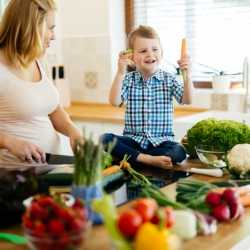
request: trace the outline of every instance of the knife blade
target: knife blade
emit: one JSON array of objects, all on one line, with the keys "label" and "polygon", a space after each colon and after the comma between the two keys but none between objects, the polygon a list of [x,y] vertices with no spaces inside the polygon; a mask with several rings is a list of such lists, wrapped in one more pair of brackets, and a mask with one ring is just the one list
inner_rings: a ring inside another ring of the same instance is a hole
[{"label": "knife blade", "polygon": [[46,153],[46,162],[49,164],[53,165],[68,164],[74,164],[74,160],[75,160],[74,156],[66,155],[60,155],[48,153]]}]

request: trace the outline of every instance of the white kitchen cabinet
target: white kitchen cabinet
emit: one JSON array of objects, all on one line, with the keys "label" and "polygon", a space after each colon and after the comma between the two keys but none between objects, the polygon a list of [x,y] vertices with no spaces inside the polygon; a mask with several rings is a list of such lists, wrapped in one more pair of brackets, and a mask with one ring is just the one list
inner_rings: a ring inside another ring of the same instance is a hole
[{"label": "white kitchen cabinet", "polygon": [[[103,122],[97,122],[79,121],[74,121],[77,127],[84,130],[87,137],[91,135],[92,133],[93,139],[97,144],[100,136],[105,133],[113,133],[118,135],[122,135],[123,128],[123,124],[118,124]],[[60,135],[60,139],[62,142],[61,153],[67,155],[72,155],[73,153],[70,146],[69,138],[61,134]]]},{"label": "white kitchen cabinet", "polygon": [[97,142],[100,136],[105,133],[112,133],[116,134],[121,135],[123,130],[123,124],[119,124],[103,122],[98,122],[80,121],[74,121],[74,122],[78,128],[83,129],[85,130],[86,136],[90,136],[92,134],[94,141]]}]

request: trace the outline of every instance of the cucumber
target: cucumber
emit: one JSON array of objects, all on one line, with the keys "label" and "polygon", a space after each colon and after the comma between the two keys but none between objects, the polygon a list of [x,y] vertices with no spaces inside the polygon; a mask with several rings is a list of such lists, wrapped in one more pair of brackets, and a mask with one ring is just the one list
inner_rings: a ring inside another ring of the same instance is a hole
[{"label": "cucumber", "polygon": [[121,170],[117,172],[111,175],[110,175],[103,177],[102,182],[103,188],[107,193],[111,193],[119,188],[124,184],[126,180],[125,176],[125,172],[122,170]]},{"label": "cucumber", "polygon": [[[38,179],[41,184],[49,186],[68,186],[72,185],[73,175],[74,174],[66,173],[56,173],[54,174],[47,174],[38,176]],[[125,180],[125,176],[124,171],[121,170],[111,175],[106,176],[102,178],[102,185],[104,190],[108,192],[113,191],[117,189],[117,186],[119,186],[123,184]]]},{"label": "cucumber", "polygon": [[57,173],[53,174],[48,174],[40,175],[38,178],[41,183],[45,183],[50,186],[68,186],[72,184],[72,181],[73,175],[69,173]]}]

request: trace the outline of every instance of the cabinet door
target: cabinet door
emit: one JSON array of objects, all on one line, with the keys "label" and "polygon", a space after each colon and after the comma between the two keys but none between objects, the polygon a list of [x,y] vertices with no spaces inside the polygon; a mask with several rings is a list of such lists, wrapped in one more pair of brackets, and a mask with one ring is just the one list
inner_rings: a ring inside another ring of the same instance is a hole
[{"label": "cabinet door", "polygon": [[86,136],[92,136],[95,142],[98,142],[100,136],[105,133],[112,133],[120,135],[122,134],[123,126],[122,124],[105,123],[97,122],[91,122],[75,121],[76,126],[81,129],[83,129]]}]

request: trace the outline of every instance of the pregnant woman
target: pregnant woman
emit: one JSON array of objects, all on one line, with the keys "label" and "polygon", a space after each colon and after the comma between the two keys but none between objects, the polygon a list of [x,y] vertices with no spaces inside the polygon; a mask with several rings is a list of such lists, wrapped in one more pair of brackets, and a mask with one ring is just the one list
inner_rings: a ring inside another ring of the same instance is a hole
[{"label": "pregnant woman", "polygon": [[6,9],[1,21],[0,36],[0,167],[11,168],[23,168],[32,164],[41,164],[45,163],[45,152],[60,154],[63,146],[58,133],[59,132],[69,137],[72,149],[74,146],[75,141],[81,139],[81,133],[74,125],[67,114],[59,104],[59,96],[57,90],[49,79],[44,70],[40,60],[44,55],[51,42],[54,38],[55,18],[55,11],[56,7],[53,0],[11,0]]}]

